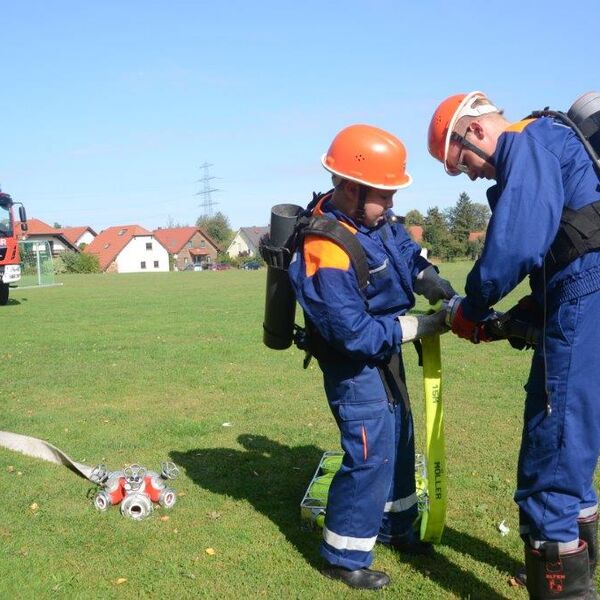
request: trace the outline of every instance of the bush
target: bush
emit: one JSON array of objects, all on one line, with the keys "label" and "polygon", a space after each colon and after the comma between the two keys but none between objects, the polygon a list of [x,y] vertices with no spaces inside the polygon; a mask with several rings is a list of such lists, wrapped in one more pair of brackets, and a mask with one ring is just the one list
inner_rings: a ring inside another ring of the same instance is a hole
[{"label": "bush", "polygon": [[59,256],[54,257],[52,261],[55,275],[56,274],[61,274],[67,272],[67,268],[64,261],[62,255],[57,255]]},{"label": "bush", "polygon": [[61,255],[61,257],[65,268],[64,272],[71,273],[99,273],[100,269],[98,257],[96,255],[84,253],[66,252]]}]

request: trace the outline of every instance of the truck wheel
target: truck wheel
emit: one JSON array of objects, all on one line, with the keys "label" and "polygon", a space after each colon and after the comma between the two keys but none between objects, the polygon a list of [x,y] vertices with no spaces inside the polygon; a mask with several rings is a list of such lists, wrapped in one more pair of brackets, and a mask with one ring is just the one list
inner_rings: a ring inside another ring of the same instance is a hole
[{"label": "truck wheel", "polygon": [[0,305],[5,305],[8,303],[9,293],[9,285],[0,283]]}]

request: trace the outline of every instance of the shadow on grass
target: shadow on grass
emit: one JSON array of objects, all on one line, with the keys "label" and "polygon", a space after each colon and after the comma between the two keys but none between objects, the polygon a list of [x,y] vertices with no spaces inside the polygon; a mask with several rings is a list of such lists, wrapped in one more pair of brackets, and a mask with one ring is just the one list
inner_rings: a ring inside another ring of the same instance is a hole
[{"label": "shadow on grass", "polygon": [[[493,589],[471,572],[467,571],[454,563],[446,557],[437,552],[430,558],[402,556],[402,560],[408,563],[416,570],[448,591],[461,598],[484,598],[488,600],[505,600],[506,596]],[[509,574],[515,572],[520,565],[506,553],[471,535],[446,527],[444,532],[442,545],[469,556],[479,562],[485,563],[501,572],[506,572],[507,586]]]},{"label": "shadow on grass", "polygon": [[248,501],[260,512],[276,524],[282,533],[313,567],[317,568],[322,564],[318,554],[319,538],[302,528],[300,520],[300,505],[303,495],[324,451],[314,445],[290,447],[260,435],[242,434],[237,438],[244,450],[227,448],[196,449],[183,452],[173,451],[169,453],[174,462],[185,469],[188,476],[198,485],[212,492]]},{"label": "shadow on grass", "polygon": [[[212,492],[248,501],[261,513],[271,520],[288,540],[313,568],[319,569],[323,563],[318,553],[320,537],[305,530],[301,525],[299,505],[308,484],[324,451],[315,445],[290,447],[260,435],[242,434],[237,438],[244,450],[228,448],[195,449],[184,452],[170,451],[170,457],[175,463],[185,469],[188,476],[198,485]],[[495,591],[475,575],[461,568],[439,553],[430,558],[401,556],[401,560],[408,563],[417,571],[443,588],[461,598],[484,598],[488,600],[501,600],[505,597]],[[501,571],[513,572],[517,565],[507,554],[468,534],[446,527],[442,543],[458,552],[472,556],[474,560],[486,563]]]}]

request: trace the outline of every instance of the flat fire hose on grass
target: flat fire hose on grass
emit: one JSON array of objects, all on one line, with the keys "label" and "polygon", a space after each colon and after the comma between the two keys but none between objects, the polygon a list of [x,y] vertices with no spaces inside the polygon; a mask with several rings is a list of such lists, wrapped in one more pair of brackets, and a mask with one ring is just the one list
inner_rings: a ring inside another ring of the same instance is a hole
[{"label": "flat fire hose on grass", "polygon": [[442,395],[440,335],[421,338],[422,351],[426,436],[424,453],[426,460],[427,486],[427,504],[421,516],[420,536],[422,540],[436,544],[440,543],[445,524],[447,501],[447,490],[444,433],[444,416]]},{"label": "flat fire hose on grass", "polygon": [[60,449],[50,443],[40,439],[10,432],[0,431],[0,447],[19,452],[25,455],[65,466],[80,476],[102,488],[94,497],[94,506],[101,511],[105,511],[112,505],[120,504],[121,512],[124,516],[138,521],[153,513],[153,501],[166,508],[170,508],[176,503],[176,492],[171,488],[166,486],[165,482],[176,478],[180,470],[171,462],[162,463],[162,470],[160,474],[149,471],[137,464],[130,465],[119,471],[109,472],[105,465],[89,466],[75,461]]}]

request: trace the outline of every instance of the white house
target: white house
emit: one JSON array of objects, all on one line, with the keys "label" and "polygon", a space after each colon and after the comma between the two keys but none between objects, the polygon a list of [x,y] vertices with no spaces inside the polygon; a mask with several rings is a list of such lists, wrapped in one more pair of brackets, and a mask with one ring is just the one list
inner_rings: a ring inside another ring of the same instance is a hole
[{"label": "white house", "polygon": [[95,238],[97,234],[90,226],[81,226],[79,227],[63,227],[60,231],[66,239],[78,248],[82,245],[89,245]]},{"label": "white house", "polygon": [[231,257],[236,258],[239,256],[254,256],[258,254],[258,248],[260,240],[262,236],[269,233],[269,227],[241,227],[238,231],[225,252]]},{"label": "white house", "polygon": [[98,256],[101,270],[107,272],[129,273],[138,272],[160,272],[169,271],[169,257],[167,249],[147,230],[137,225],[128,225],[111,227],[98,234],[91,244],[85,248],[84,252]]}]

